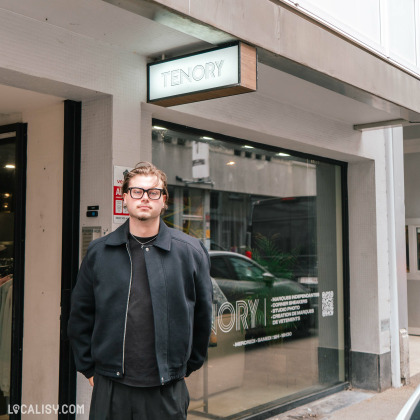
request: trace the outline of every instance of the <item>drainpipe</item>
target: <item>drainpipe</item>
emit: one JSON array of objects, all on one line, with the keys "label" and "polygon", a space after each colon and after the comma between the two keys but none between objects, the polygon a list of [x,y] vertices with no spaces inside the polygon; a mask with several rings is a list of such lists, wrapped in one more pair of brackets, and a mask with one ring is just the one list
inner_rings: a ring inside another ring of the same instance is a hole
[{"label": "drainpipe", "polygon": [[388,245],[389,267],[390,301],[390,329],[391,351],[391,372],[392,386],[396,388],[401,387],[400,360],[399,331],[398,300],[398,283],[396,257],[395,208],[394,179],[393,144],[393,129],[388,127],[385,131],[385,149],[386,171],[387,193],[388,221]]}]

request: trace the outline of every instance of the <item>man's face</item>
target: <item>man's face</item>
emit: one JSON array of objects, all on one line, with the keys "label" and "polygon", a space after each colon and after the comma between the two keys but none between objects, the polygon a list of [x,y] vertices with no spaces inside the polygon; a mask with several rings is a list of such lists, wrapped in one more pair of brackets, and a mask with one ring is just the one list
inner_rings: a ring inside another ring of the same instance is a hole
[{"label": "man's face", "polygon": [[[166,196],[162,194],[160,198],[156,200],[150,199],[147,193],[143,194],[142,198],[136,199],[131,197],[130,190],[128,193],[124,193],[124,200],[130,217],[143,221],[159,218],[162,210],[165,204]],[[146,190],[153,188],[162,188],[162,181],[158,179],[155,175],[136,175],[130,179],[129,188],[137,187]]]}]

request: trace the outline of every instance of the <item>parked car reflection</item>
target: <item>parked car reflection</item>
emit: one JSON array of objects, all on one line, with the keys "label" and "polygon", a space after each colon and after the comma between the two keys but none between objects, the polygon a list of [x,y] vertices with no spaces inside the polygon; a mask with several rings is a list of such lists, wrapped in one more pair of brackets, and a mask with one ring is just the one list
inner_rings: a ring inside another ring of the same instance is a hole
[{"label": "parked car reflection", "polygon": [[311,327],[315,327],[316,315],[314,308],[317,301],[317,293],[313,293],[305,286],[295,281],[277,278],[256,262],[249,258],[237,253],[224,251],[209,251],[211,262],[211,275],[223,293],[227,300],[234,308],[240,302],[258,302],[259,308],[258,324],[248,330],[246,336],[255,335],[260,336],[288,330],[293,331],[294,335],[308,334]]}]

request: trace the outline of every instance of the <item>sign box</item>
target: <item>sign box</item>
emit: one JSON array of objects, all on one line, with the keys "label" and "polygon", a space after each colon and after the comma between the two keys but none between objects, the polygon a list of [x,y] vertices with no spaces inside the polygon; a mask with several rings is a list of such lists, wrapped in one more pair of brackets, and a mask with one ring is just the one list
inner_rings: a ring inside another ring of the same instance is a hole
[{"label": "sign box", "polygon": [[257,87],[257,53],[255,48],[240,42],[237,42],[209,50],[148,64],[148,102],[167,107],[177,105],[217,98],[255,91]]}]

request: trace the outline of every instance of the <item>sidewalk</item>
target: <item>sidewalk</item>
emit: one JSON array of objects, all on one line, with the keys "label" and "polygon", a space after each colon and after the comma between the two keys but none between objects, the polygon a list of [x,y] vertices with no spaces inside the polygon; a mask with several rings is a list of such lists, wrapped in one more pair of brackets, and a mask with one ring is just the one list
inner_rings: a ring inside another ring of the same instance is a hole
[{"label": "sidewalk", "polygon": [[394,420],[402,408],[416,388],[420,383],[420,337],[410,336],[410,368],[411,376],[409,385],[398,388],[392,388],[381,393],[377,393],[355,389],[340,392],[297,408],[282,414],[272,417],[268,420],[293,420],[302,419],[333,420]]},{"label": "sidewalk", "polygon": [[359,390],[349,390],[340,392],[309,404],[270,418],[270,420],[289,420],[306,419],[329,420],[394,420],[399,412],[416,388],[420,383],[420,373],[410,379],[410,384],[400,388],[392,388],[381,393],[376,393]]}]

